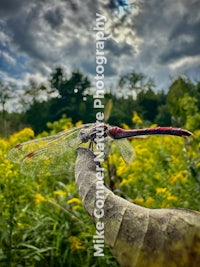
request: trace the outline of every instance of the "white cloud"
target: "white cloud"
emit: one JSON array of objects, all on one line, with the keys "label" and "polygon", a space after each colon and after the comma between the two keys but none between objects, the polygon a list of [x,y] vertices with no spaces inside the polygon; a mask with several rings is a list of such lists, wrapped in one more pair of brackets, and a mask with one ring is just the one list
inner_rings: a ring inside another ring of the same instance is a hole
[{"label": "white cloud", "polygon": [[14,58],[8,54],[8,53],[4,51],[0,51],[0,57],[2,57],[8,64],[15,65],[16,63],[16,62],[15,58]]},{"label": "white cloud", "polygon": [[193,66],[199,67],[200,65],[200,55],[198,56],[190,56],[182,57],[181,59],[177,60],[174,62],[169,64],[169,66],[171,70],[175,70],[182,69],[182,70],[191,68]]},{"label": "white cloud", "polygon": [[31,79],[35,81],[39,84],[44,83],[42,84],[47,84],[48,82],[48,81],[47,77],[42,75],[42,74],[38,72],[34,73],[29,73],[29,72],[21,74],[23,75],[19,77],[11,77],[7,72],[1,71],[0,72],[0,76],[2,80],[6,82],[6,84],[10,84],[14,86],[15,87],[21,88],[25,85],[28,85]]}]

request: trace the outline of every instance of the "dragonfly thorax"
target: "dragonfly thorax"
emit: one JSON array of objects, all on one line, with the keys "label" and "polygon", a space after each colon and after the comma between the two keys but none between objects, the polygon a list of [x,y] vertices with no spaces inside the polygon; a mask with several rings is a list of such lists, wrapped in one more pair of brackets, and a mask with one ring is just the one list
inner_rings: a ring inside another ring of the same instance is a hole
[{"label": "dragonfly thorax", "polygon": [[79,137],[82,143],[86,143],[90,140],[90,136],[86,130],[85,129],[81,129],[83,130],[80,130],[79,135]]},{"label": "dragonfly thorax", "polygon": [[88,129],[84,129],[80,130],[79,135],[79,137],[82,143],[92,142],[96,143],[96,136],[99,135],[104,136],[102,137],[107,137],[108,135],[107,130],[108,132],[108,127],[107,125],[103,123],[103,124],[94,125],[94,126]]},{"label": "dragonfly thorax", "polygon": [[96,134],[96,129],[94,128],[90,128],[92,129],[87,130],[89,129],[82,129],[79,133],[79,137],[82,143],[86,143],[90,141],[95,142],[95,139],[94,141]]}]

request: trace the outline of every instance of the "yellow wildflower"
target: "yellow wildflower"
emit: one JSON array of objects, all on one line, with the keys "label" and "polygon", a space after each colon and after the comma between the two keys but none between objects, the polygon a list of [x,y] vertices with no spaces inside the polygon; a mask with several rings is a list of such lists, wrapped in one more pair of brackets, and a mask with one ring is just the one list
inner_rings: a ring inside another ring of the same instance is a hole
[{"label": "yellow wildflower", "polygon": [[116,172],[118,177],[119,176],[123,176],[124,172],[125,169],[124,164],[120,164],[117,169]]},{"label": "yellow wildflower", "polygon": [[186,183],[188,181],[187,177],[185,177],[187,174],[187,170],[183,170],[171,176],[168,181],[169,181],[170,184],[174,184],[175,182],[179,181],[183,183]]},{"label": "yellow wildflower", "polygon": [[137,112],[133,112],[132,122],[136,124],[142,124],[142,120],[138,114]]},{"label": "yellow wildflower", "polygon": [[69,239],[70,244],[71,242],[70,247],[70,248],[72,252],[76,250],[83,249],[84,249],[84,246],[82,246],[79,238],[75,236],[70,236]]},{"label": "yellow wildflower", "polygon": [[167,188],[156,188],[156,194],[161,194],[166,192],[167,190]]},{"label": "yellow wildflower", "polygon": [[24,129],[10,136],[10,140],[9,140],[11,144],[15,144],[23,142],[28,140],[34,138],[34,133],[32,129],[30,128],[24,128]]},{"label": "yellow wildflower", "polygon": [[76,211],[77,210],[81,210],[83,208],[81,206],[77,205],[76,205],[72,207],[72,210]]},{"label": "yellow wildflower", "polygon": [[76,204],[80,204],[83,202],[78,198],[72,198],[68,200],[67,203],[67,204],[78,203]]},{"label": "yellow wildflower", "polygon": [[76,122],[75,126],[77,127],[83,124],[82,120],[78,120],[80,121]]},{"label": "yellow wildflower", "polygon": [[130,179],[123,179],[119,184],[119,186],[122,186],[130,183]]},{"label": "yellow wildflower", "polygon": [[17,221],[17,225],[19,228],[23,228],[24,225],[22,223],[18,222]]},{"label": "yellow wildflower", "polygon": [[177,201],[179,199],[175,196],[169,195],[168,197],[167,195],[167,200],[172,201]]},{"label": "yellow wildflower", "polygon": [[200,137],[200,130],[195,130],[193,134],[195,137]]},{"label": "yellow wildflower", "polygon": [[142,145],[138,145],[134,147],[136,154],[139,158],[140,155],[145,156],[143,155],[148,155],[149,151],[148,148],[142,146]]},{"label": "yellow wildflower", "polygon": [[170,160],[172,164],[177,165],[179,164],[180,160],[177,156],[173,155],[171,155]]},{"label": "yellow wildflower", "polygon": [[150,128],[154,128],[158,126],[157,124],[152,124],[151,123]]},{"label": "yellow wildflower", "polygon": [[162,203],[161,206],[161,208],[171,208],[171,204],[170,203],[166,204],[167,203]]},{"label": "yellow wildflower", "polygon": [[35,193],[34,200],[36,204],[38,204],[44,201],[46,201],[46,198],[41,195],[42,194],[37,193],[36,195]]},{"label": "yellow wildflower", "polygon": [[0,139],[0,149],[1,151],[5,151],[7,149],[8,145],[8,143],[5,139],[1,138]]},{"label": "yellow wildflower", "polygon": [[144,203],[144,198],[135,198],[137,199],[133,199],[132,202],[139,205]]},{"label": "yellow wildflower", "polygon": [[151,205],[154,201],[155,200],[151,197],[147,198],[147,200],[145,202],[145,206],[150,207]]},{"label": "yellow wildflower", "polygon": [[52,193],[56,194],[54,195],[65,196],[67,195],[66,191],[58,190],[57,190]]},{"label": "yellow wildflower", "polygon": [[126,124],[124,123],[120,123],[122,124],[120,125],[122,128],[127,130],[131,128]]}]

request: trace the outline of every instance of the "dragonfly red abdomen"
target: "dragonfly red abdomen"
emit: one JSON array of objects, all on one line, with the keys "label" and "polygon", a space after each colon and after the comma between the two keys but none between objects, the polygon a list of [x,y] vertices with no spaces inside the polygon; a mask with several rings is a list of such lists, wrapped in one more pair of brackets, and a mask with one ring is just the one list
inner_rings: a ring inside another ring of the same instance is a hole
[{"label": "dragonfly red abdomen", "polygon": [[166,135],[185,136],[190,136],[193,134],[189,131],[184,129],[171,127],[161,127],[149,128],[139,129],[127,130],[117,127],[111,127],[113,128],[109,129],[109,134],[112,138],[117,139],[132,137],[136,136],[151,135]]}]

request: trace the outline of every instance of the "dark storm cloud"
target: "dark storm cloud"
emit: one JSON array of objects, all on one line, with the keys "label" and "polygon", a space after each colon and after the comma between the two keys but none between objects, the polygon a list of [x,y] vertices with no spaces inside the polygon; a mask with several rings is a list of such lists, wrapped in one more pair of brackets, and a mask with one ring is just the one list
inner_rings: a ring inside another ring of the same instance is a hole
[{"label": "dark storm cloud", "polygon": [[108,39],[106,42],[106,48],[109,52],[115,56],[118,56],[126,54],[127,55],[132,55],[134,48],[134,47],[126,43],[119,43],[112,39]]},{"label": "dark storm cloud", "polygon": [[190,12],[182,16],[177,24],[173,29],[169,36],[169,41],[171,44],[170,49],[163,54],[161,58],[162,62],[166,61],[167,62],[173,59],[182,58],[180,57],[189,56],[193,56],[200,55],[200,36],[199,32],[200,26],[200,20],[199,16],[195,16],[196,10],[197,9],[199,14],[200,6],[200,0],[197,4],[196,2],[196,8],[194,12],[191,7],[189,9],[191,2],[188,6],[188,12],[190,9]]},{"label": "dark storm cloud", "polygon": [[200,19],[199,15],[200,5],[200,1],[182,1],[180,0],[175,2],[170,5],[171,1],[166,0],[162,1],[153,0],[144,2],[141,5],[142,12],[138,17],[138,19],[135,24],[135,28],[138,36],[139,36],[145,41],[143,46],[144,50],[148,49],[152,52],[157,47],[158,62],[162,63],[166,63],[174,60],[179,59],[184,56],[192,56],[199,55],[200,49],[199,43],[200,39],[199,31],[200,25]]},{"label": "dark storm cloud", "polygon": [[62,24],[63,20],[63,13],[61,9],[61,8],[58,8],[58,7],[53,10],[51,10],[51,9],[47,11],[44,15],[44,17],[49,24],[50,24],[52,28],[56,28],[60,26]]},{"label": "dark storm cloud", "polygon": [[13,14],[14,14],[20,10],[23,6],[26,1],[27,0],[14,0],[16,1],[10,0],[1,0],[0,5],[0,12],[1,18],[4,18]]},{"label": "dark storm cloud", "polygon": [[[57,66],[63,66],[69,71],[75,69],[79,69],[92,75],[95,70],[95,33],[93,29],[96,17],[96,12],[100,13],[106,16],[107,20],[105,27],[105,32],[109,38],[105,43],[105,51],[108,58],[108,62],[106,70],[108,76],[117,76],[135,70],[156,79],[158,82],[167,80],[169,75],[179,73],[184,69],[184,72],[197,73],[195,68],[199,68],[198,57],[200,54],[200,36],[199,32],[200,24],[200,15],[199,17],[200,4],[200,0],[179,0],[175,1],[171,0],[153,0],[149,1],[139,0],[135,0],[136,4],[126,13],[119,14],[119,10],[115,10],[111,0],[102,0],[98,1],[88,0],[83,1],[78,0],[1,0],[0,6],[0,50],[4,61],[4,65],[0,64],[0,67],[5,66],[5,60],[8,62],[15,62],[14,53],[25,56],[27,60],[25,64],[34,72],[39,72],[47,77],[52,70]],[[181,63],[185,57],[191,57],[189,64]],[[9,48],[6,53],[1,48],[4,49],[6,44]],[[1,70],[8,72],[9,66]]]}]

